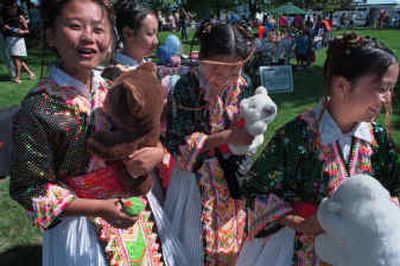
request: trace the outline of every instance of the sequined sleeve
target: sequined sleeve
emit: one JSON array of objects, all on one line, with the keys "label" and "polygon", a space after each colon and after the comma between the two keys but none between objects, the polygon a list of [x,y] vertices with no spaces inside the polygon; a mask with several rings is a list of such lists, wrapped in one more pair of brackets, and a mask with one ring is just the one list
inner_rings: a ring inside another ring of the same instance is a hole
[{"label": "sequined sleeve", "polygon": [[197,98],[195,94],[195,84],[186,76],[185,78],[181,78],[170,90],[168,95],[167,110],[167,128],[165,145],[170,153],[177,158],[177,161],[181,167],[192,172],[194,170],[195,166],[199,164],[198,156],[201,152],[207,136],[206,134],[202,133],[205,130],[199,122],[202,118],[202,112],[201,105],[197,102]]},{"label": "sequined sleeve", "polygon": [[13,137],[14,146],[12,170],[11,169],[10,191],[11,197],[22,205],[33,217],[35,225],[42,229],[49,227],[55,219],[68,205],[74,198],[73,194],[59,183],[55,176],[55,166],[54,155],[57,148],[51,145],[48,130],[48,125],[41,120],[39,115],[34,107],[39,99],[34,97],[24,102],[20,110],[14,118]]},{"label": "sequined sleeve", "polygon": [[392,196],[400,197],[400,159],[398,154],[396,150],[396,146],[394,142],[391,138],[387,133],[386,129],[380,125],[374,123],[373,130],[378,145],[373,148],[373,152],[371,160],[374,176],[382,183],[385,188],[389,190]]}]

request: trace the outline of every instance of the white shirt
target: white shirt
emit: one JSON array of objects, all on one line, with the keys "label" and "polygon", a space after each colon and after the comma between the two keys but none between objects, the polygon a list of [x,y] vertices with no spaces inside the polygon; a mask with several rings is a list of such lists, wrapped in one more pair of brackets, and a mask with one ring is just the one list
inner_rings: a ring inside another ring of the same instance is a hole
[{"label": "white shirt", "polygon": [[139,63],[139,62],[131,57],[124,54],[119,51],[115,53],[114,60],[114,61],[119,64],[121,64],[127,66],[132,70],[136,69],[139,65],[147,61],[144,57],[142,61],[142,62]]},{"label": "white shirt", "polygon": [[[370,123],[366,122],[361,122],[356,125],[351,131],[347,133],[343,133],[332,116],[331,115],[328,110],[325,110],[320,121],[319,126],[320,140],[322,145],[327,145],[338,141],[345,161],[347,162],[350,154],[352,141],[352,136],[366,141],[372,143],[374,139],[374,137],[371,131],[371,127]],[[314,110],[318,117],[320,113],[321,106],[319,106]]]},{"label": "white shirt", "polygon": [[[88,99],[90,99],[91,98],[90,91],[84,83],[77,79],[73,77],[58,67],[54,65],[50,65],[50,79],[54,81],[58,86],[63,87],[67,86],[70,87],[74,87],[78,93]],[[99,86],[102,80],[101,73],[100,71],[95,70],[91,72],[93,73],[92,86],[93,86],[92,91],[96,91]]]}]

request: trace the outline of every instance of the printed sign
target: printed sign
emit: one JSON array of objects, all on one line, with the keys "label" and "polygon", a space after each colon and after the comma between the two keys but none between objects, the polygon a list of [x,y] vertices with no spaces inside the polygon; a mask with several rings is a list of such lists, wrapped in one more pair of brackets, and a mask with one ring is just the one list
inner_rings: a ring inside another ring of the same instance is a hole
[{"label": "printed sign", "polygon": [[263,66],[259,67],[261,83],[262,87],[263,86],[267,89],[269,93],[278,93],[293,92],[293,80],[292,69],[290,65],[279,65],[277,66]]}]

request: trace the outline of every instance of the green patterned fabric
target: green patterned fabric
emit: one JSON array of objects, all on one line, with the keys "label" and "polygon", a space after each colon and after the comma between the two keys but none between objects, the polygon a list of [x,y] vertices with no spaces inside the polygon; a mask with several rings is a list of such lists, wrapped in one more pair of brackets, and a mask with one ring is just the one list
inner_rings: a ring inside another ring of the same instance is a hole
[{"label": "green patterned fabric", "polygon": [[[308,202],[318,204],[327,194],[327,188],[330,177],[324,176],[323,167],[324,162],[320,158],[320,150],[316,141],[318,133],[311,129],[301,115],[278,130],[274,136],[257,159],[248,175],[244,180],[242,188],[242,193],[248,198],[252,198],[258,195],[272,192],[289,202],[298,201]],[[372,172],[368,173],[376,178],[395,196],[400,195],[400,161],[393,142],[388,136],[384,127],[374,123],[373,130],[377,145],[372,147],[373,153],[371,157]]]},{"label": "green patterned fabric", "polygon": [[[209,109],[205,107],[207,103],[204,99],[205,90],[200,88],[197,77],[193,74],[189,73],[180,77],[180,78],[172,87],[168,95],[167,116],[167,127],[166,140],[164,144],[172,155],[175,156],[179,153],[179,146],[185,144],[185,137],[197,132],[201,132],[207,134],[211,132],[210,114]],[[250,88],[244,85],[240,86],[240,94],[238,98],[239,103],[243,99],[249,97],[251,94]],[[203,161],[208,156],[205,154],[201,154],[197,160],[194,168],[198,169],[201,165]],[[222,96],[225,105],[225,101],[229,98],[228,95],[229,91],[226,91]],[[228,128],[230,127],[226,112],[224,114],[226,123],[225,127]]]}]

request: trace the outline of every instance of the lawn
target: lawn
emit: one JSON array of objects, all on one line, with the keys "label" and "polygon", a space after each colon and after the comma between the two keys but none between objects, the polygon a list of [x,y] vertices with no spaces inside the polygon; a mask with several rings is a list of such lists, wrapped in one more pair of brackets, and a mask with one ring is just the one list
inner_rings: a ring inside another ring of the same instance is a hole
[{"label": "lawn", "polygon": [[[39,248],[41,237],[40,233],[31,226],[24,214],[23,210],[13,201],[9,198],[8,191],[8,179],[0,181],[0,265],[8,265],[7,261],[14,261],[12,265],[24,265],[15,263],[14,259],[21,259],[21,253],[25,258],[29,258],[28,254],[37,254]],[[276,94],[271,97],[278,103],[279,112],[278,116],[269,129],[269,134],[282,125],[291,119],[298,113],[313,106],[323,94],[323,84],[322,75],[323,63],[325,59],[325,50],[321,50],[317,52],[317,60],[309,72],[294,72],[294,92],[289,94]],[[0,108],[18,104],[26,93],[33,87],[36,81],[31,81],[24,75],[22,84],[18,85],[7,81],[6,68],[2,61],[0,67]],[[400,57],[400,32],[397,30],[378,30],[374,31],[366,30],[358,30],[359,33],[376,37],[383,41],[391,48],[395,50],[399,59]],[[28,40],[29,48],[29,53],[28,64],[39,77],[41,66],[41,59],[38,42],[34,40]],[[397,96],[394,102],[394,113],[392,117],[392,129],[395,140],[400,141],[400,128],[399,99]],[[160,39],[161,43],[167,33],[160,33]],[[189,50],[189,42],[185,44],[185,52]],[[29,265],[34,265],[31,259]],[[37,262],[40,258],[35,257]],[[398,84],[396,92],[400,86]],[[48,54],[44,57],[48,58]]]}]

